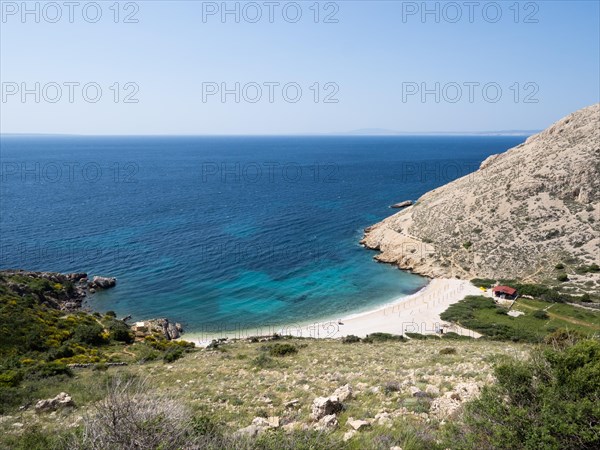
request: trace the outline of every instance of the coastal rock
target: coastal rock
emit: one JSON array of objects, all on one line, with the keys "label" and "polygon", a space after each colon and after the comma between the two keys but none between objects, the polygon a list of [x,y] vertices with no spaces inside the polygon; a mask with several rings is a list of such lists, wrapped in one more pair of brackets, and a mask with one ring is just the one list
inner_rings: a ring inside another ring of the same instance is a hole
[{"label": "coastal rock", "polygon": [[172,322],[165,318],[161,318],[159,319],[152,319],[145,321],[136,322],[132,327],[132,329],[137,339],[142,339],[146,336],[151,335],[156,333],[161,334],[168,340],[178,339],[183,331],[181,324]]},{"label": "coastal rock", "polygon": [[47,399],[38,401],[35,406],[35,410],[38,412],[53,411],[57,410],[57,409],[71,406],[75,406],[75,405],[71,397],[66,392],[62,392],[55,397],[51,399]]},{"label": "coastal rock", "polygon": [[0,271],[0,277],[5,283],[6,288],[11,291],[16,295],[21,296],[31,295],[37,298],[39,302],[50,308],[65,311],[74,311],[80,308],[83,301],[86,295],[86,285],[80,284],[81,280],[87,279],[87,274],[83,273],[72,273],[66,274],[51,272],[36,272],[21,270],[15,270],[10,269]]},{"label": "coastal rock", "polygon": [[117,281],[115,277],[106,277],[94,276],[92,280],[88,286],[93,289],[107,289],[111,288],[115,286]]},{"label": "coastal rock", "polygon": [[402,208],[405,208],[414,204],[412,200],[407,200],[399,203],[394,204],[389,207],[396,209]]},{"label": "coastal rock", "polygon": [[[425,194],[413,205],[366,229],[361,243],[368,248],[380,251],[376,259],[431,278],[457,278],[528,279],[534,282],[556,277],[554,266],[568,255],[588,264],[597,261],[597,250],[600,245],[600,222],[597,217],[600,206],[600,165],[590,162],[600,160],[600,135],[597,131],[600,124],[600,104],[595,104],[563,118],[544,131],[528,138],[526,142],[503,153],[488,157],[477,170]],[[600,273],[574,278],[569,283],[584,285],[585,281],[600,282]]]}]

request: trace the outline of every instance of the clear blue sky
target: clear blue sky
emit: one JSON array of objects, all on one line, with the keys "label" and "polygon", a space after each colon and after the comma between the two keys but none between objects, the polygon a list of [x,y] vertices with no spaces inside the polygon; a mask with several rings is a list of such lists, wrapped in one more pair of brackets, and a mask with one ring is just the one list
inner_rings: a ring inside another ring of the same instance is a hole
[{"label": "clear blue sky", "polygon": [[[598,1],[556,1],[522,2],[515,8],[514,1],[498,2],[503,17],[493,24],[497,10],[483,2],[473,10],[472,23],[466,2],[456,2],[463,16],[454,23],[457,11],[444,2],[428,2],[429,9],[440,8],[439,24],[434,14],[421,18],[421,2],[359,1],[320,2],[319,24],[314,22],[314,1],[300,2],[302,18],[293,24],[294,6],[288,6],[288,20],[283,19],[282,8],[290,2],[278,2],[269,24],[269,7],[258,1],[263,16],[256,24],[245,21],[240,1],[240,23],[230,14],[224,24],[219,14],[202,16],[220,3],[185,1],[137,1],[136,23],[120,23],[135,9],[122,3],[118,23],[114,23],[113,1],[101,2],[102,18],[94,24],[84,20],[81,8],[75,10],[70,24],[68,6],[62,6],[62,18],[53,24],[56,10],[41,11],[39,24],[32,13],[22,20],[21,11],[13,12],[22,2],[2,2],[0,77],[4,96],[1,105],[0,124],[2,133],[159,134],[287,134],[322,133],[377,128],[410,132],[429,131],[480,131],[543,128],[572,111],[599,101],[600,69],[600,14]],[[219,94],[202,97],[203,89],[225,85],[233,89],[237,81],[250,99],[257,94],[251,82],[262,86],[262,99],[254,104],[229,94],[223,104]],[[98,103],[89,103],[82,97],[81,84],[98,83],[103,93]],[[46,92],[37,104],[32,93],[23,102],[19,92],[11,96],[15,86],[33,88],[37,81]],[[298,83],[303,93],[297,104],[284,100],[281,87],[287,83]],[[409,89],[434,88],[440,82],[440,100],[437,104],[433,93],[423,100],[419,94],[402,96]],[[138,85],[137,103],[123,103],[123,95],[134,91],[123,87],[128,82]],[[482,85],[493,83],[488,99],[496,97],[495,85],[503,90],[496,104],[483,98]],[[80,83],[70,104],[66,82]],[[265,82],[279,83],[271,104]],[[61,84],[62,98],[54,104],[48,101],[57,95],[53,83]],[[120,82],[120,100],[115,104],[111,85]],[[319,83],[320,101],[314,102],[314,82]],[[323,103],[326,94],[332,94],[337,103]],[[247,7],[245,16],[251,20],[257,11]],[[322,23],[329,12],[338,23]],[[468,82],[474,82],[472,103],[469,98]],[[453,104],[457,94],[456,85],[462,88],[462,97]],[[519,83],[519,100],[515,102],[515,83]],[[93,20],[95,12],[92,7],[85,16]],[[538,103],[525,103],[527,94]]]}]

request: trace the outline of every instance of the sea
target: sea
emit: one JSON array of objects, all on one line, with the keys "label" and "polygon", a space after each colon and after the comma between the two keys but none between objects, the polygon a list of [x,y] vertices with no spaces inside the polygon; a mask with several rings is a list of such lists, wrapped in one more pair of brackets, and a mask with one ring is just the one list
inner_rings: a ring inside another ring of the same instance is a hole
[{"label": "sea", "polygon": [[91,295],[85,306],[98,312],[115,311],[120,317],[131,315],[134,320],[164,317],[181,323],[188,333],[203,333],[242,329],[257,330],[340,317],[362,312],[418,291],[428,283],[425,278],[373,261],[374,252],[359,245],[364,229],[395,212],[389,205],[406,200],[417,200],[424,193],[476,170],[484,158],[522,143],[527,136],[199,136],[73,136],[3,135],[0,139],[0,268],[19,268],[37,271],[78,272],[118,278],[117,287]]}]

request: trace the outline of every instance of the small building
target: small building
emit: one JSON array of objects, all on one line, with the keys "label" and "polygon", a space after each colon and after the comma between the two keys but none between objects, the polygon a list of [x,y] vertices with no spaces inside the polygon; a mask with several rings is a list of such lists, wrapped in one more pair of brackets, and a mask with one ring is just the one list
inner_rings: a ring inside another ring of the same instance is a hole
[{"label": "small building", "polygon": [[518,295],[518,291],[513,288],[508,286],[498,285],[499,286],[494,286],[492,290],[494,297],[511,300],[515,300]]}]

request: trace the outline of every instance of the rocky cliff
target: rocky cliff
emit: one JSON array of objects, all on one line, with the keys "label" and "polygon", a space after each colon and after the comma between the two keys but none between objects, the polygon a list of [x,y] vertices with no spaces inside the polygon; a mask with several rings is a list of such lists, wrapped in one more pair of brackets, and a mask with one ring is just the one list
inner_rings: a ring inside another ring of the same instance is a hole
[{"label": "rocky cliff", "polygon": [[[454,277],[467,278],[482,277],[538,280],[556,277],[555,266],[562,264],[572,268],[598,263],[600,252],[600,103],[578,111],[557,122],[541,133],[532,136],[524,143],[501,154],[491,156],[485,160],[477,171],[425,194],[413,205],[367,229],[362,242],[366,247],[380,251],[376,259],[430,277]],[[600,286],[596,274],[578,275],[572,270],[571,281],[588,281],[587,286]]]}]

